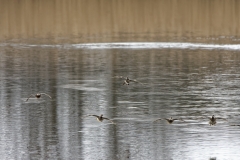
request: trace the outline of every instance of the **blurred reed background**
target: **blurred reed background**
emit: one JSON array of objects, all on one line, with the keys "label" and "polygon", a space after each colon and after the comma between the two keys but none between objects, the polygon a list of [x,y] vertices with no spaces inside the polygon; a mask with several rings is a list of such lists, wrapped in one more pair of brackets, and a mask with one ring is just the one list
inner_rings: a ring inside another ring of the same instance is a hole
[{"label": "blurred reed background", "polygon": [[240,0],[67,0],[0,0],[0,41],[33,42],[61,43],[94,42],[117,41],[162,41],[166,40],[173,41],[191,41],[196,38],[203,39],[211,37],[219,38],[220,37],[230,37],[239,38],[240,34]]}]

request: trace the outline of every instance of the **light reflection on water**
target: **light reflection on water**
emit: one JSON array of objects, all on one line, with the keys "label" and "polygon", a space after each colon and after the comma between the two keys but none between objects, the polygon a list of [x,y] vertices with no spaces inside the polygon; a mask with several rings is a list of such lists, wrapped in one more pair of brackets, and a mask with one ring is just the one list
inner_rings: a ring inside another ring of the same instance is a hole
[{"label": "light reflection on water", "polygon": [[[53,45],[45,44],[40,45],[32,44],[11,44],[11,46],[24,47],[22,48],[35,47],[40,47],[55,48],[74,49],[74,48],[79,49],[167,49],[171,48],[180,49],[205,49],[210,50],[214,49],[221,50],[240,50],[240,45],[238,44],[216,44],[198,43],[178,42],[116,42],[114,43],[90,43],[70,44],[57,44]],[[2,43],[0,46],[4,46],[8,45],[8,43]]]},{"label": "light reflection on water", "polygon": [[[213,157],[220,159],[238,159],[240,146],[239,138],[240,134],[240,127],[228,125],[239,123],[239,79],[240,57],[236,49],[216,48],[208,49],[197,47],[193,50],[187,48],[152,48],[114,47],[110,48],[58,47],[30,46],[21,47],[15,46],[1,46],[1,67],[0,71],[1,79],[1,111],[0,154],[3,159],[143,159],[209,159]],[[188,118],[195,118],[199,116],[209,116],[214,115],[231,119],[227,122],[219,120],[216,126],[209,126],[207,118],[203,120],[188,120]],[[100,123],[92,117],[82,118],[86,114],[102,114],[116,122],[116,126],[104,121]],[[128,76],[145,84],[141,85],[132,83],[128,86],[122,86],[122,79],[112,79],[117,75]],[[25,99],[30,95],[39,91],[50,94],[53,98],[43,97],[38,100],[33,98],[25,103]],[[151,122],[158,118],[167,118],[172,117],[182,117],[186,122],[176,121],[170,126],[164,121]]]}]

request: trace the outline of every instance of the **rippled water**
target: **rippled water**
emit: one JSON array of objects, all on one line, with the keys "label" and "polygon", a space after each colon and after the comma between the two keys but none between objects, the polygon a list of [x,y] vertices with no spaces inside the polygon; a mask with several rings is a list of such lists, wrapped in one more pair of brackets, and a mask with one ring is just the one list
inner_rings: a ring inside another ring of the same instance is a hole
[{"label": "rippled water", "polygon": [[[0,95],[0,153],[1,159],[135,159],[156,159],[160,160],[173,159],[199,160],[218,159],[237,160],[240,156],[240,128],[231,124],[240,124],[239,119],[240,103],[239,99],[240,91],[240,62],[239,45],[215,45],[184,43],[105,43],[103,44],[80,44],[47,46],[49,45],[23,45],[1,44],[0,49],[0,82],[1,86]],[[128,76],[139,81],[144,85],[132,83],[128,86],[122,86],[123,81],[112,77],[117,75]],[[106,121],[100,123],[93,117],[82,118],[88,114],[102,114],[118,124],[114,125]],[[218,120],[216,126],[208,126],[208,119],[196,119],[201,117],[214,115],[218,117],[228,118],[228,121]],[[177,121],[170,125],[163,121],[152,123],[156,118],[170,118],[183,118],[185,122]],[[39,99],[31,98],[25,102],[31,93],[44,92],[52,96],[52,99],[44,96]]]}]

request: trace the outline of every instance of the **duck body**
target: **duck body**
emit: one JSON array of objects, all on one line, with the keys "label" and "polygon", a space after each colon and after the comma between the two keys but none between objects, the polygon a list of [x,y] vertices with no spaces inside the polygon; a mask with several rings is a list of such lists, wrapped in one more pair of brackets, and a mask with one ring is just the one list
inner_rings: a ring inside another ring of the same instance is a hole
[{"label": "duck body", "polygon": [[102,113],[100,116],[97,116],[97,120],[101,122],[104,120]]},{"label": "duck body", "polygon": [[216,117],[215,119],[214,115],[210,118],[208,119],[210,120],[209,123],[210,127],[212,125],[216,125],[217,121],[216,123]]},{"label": "duck body", "polygon": [[172,124],[174,121],[175,120],[177,119],[172,119],[172,117],[169,119],[164,119],[170,124]]},{"label": "duck body", "polygon": [[38,93],[34,96],[37,98],[40,98],[41,96],[42,95]]},{"label": "duck body", "polygon": [[129,85],[130,84],[130,80],[127,76],[123,83],[123,85]]}]

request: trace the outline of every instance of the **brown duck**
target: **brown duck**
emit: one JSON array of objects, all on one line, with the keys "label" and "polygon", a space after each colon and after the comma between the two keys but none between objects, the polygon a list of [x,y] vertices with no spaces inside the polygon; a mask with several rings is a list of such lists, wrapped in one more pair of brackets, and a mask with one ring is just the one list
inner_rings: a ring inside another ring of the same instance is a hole
[{"label": "brown duck", "polygon": [[130,79],[127,77],[120,76],[116,76],[112,78],[119,78],[124,79],[124,81],[122,85],[129,85],[131,81],[132,82],[138,83],[142,84],[142,83],[136,80]]},{"label": "brown duck", "polygon": [[222,119],[227,121],[227,119],[219,117],[216,118],[213,114],[212,117],[209,118],[208,116],[209,122],[210,127],[212,125],[216,125],[217,122],[215,121],[218,119]]},{"label": "brown duck", "polygon": [[103,120],[107,120],[114,124],[115,124],[113,121],[108,118],[102,116],[104,115],[102,113],[100,116],[96,115],[88,115],[83,118],[87,118],[86,117],[92,116],[96,117],[99,122],[102,122]]},{"label": "brown duck", "polygon": [[45,95],[52,99],[53,98],[49,95],[45,93],[39,93],[35,94],[31,94],[26,100],[27,102],[29,98],[32,97],[36,97],[38,99],[43,95]]},{"label": "brown duck", "polygon": [[161,120],[165,120],[170,124],[171,124],[176,120],[180,120],[178,121],[186,122],[181,119],[174,119],[171,117],[169,118],[162,118],[164,119],[160,118],[152,122],[155,122]]}]

